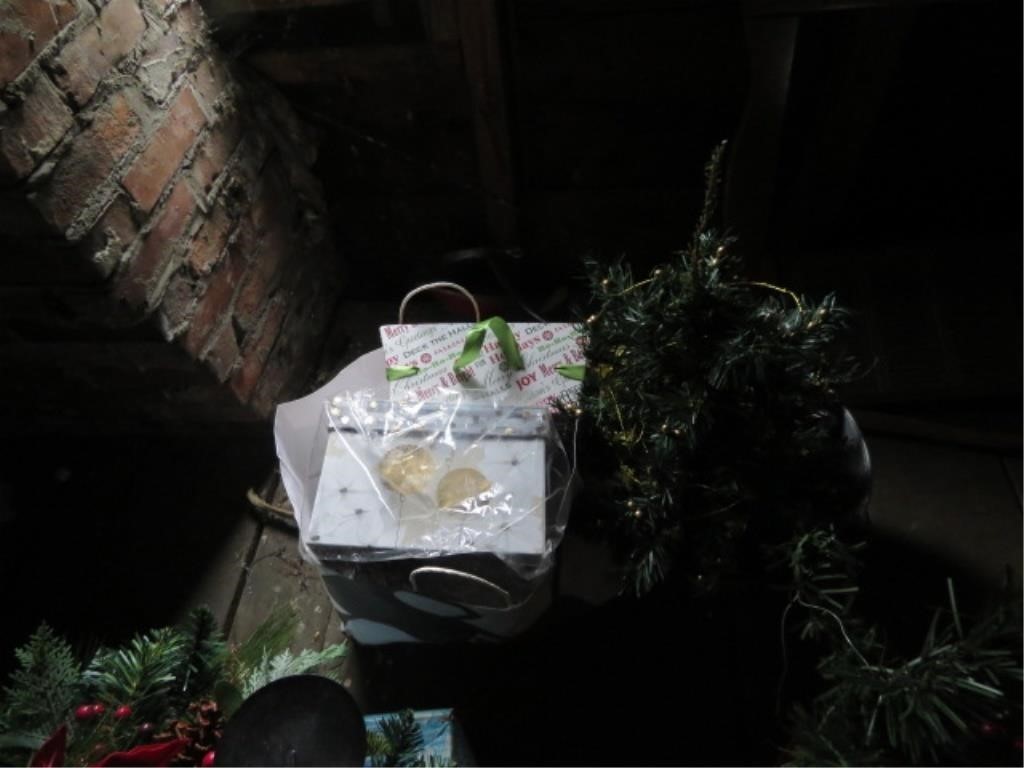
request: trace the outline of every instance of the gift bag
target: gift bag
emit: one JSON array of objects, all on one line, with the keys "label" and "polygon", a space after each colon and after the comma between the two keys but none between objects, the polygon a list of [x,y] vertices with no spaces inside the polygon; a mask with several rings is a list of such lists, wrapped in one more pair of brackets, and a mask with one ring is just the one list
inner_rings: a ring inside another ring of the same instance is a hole
[{"label": "gift bag", "polygon": [[302,555],[318,566],[334,605],[345,618],[348,632],[361,643],[442,642],[510,637],[532,625],[550,603],[552,566],[566,526],[575,471],[552,420],[549,404],[575,396],[582,367],[578,336],[569,324],[512,324],[493,318],[471,324],[397,325],[380,329],[385,348],[362,357],[314,394],[278,408],[275,429],[284,482],[298,519]]}]

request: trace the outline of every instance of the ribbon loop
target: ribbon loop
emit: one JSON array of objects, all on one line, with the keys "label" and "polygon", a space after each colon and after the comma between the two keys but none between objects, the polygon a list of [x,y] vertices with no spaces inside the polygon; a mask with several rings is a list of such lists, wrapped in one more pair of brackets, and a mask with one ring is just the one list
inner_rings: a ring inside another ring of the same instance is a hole
[{"label": "ribbon loop", "polygon": [[525,365],[520,350],[513,333],[506,321],[499,317],[495,316],[477,323],[468,331],[462,353],[456,360],[453,367],[455,372],[459,372],[479,358],[488,329],[492,332],[496,338],[508,364],[514,370],[525,370]]},{"label": "ribbon loop", "polygon": [[555,370],[562,376],[571,380],[582,381],[584,378],[586,366],[582,364],[573,365],[561,364],[555,366]]},{"label": "ribbon loop", "polygon": [[417,366],[405,365],[386,367],[386,377],[389,382],[407,378],[416,375],[420,370]]}]

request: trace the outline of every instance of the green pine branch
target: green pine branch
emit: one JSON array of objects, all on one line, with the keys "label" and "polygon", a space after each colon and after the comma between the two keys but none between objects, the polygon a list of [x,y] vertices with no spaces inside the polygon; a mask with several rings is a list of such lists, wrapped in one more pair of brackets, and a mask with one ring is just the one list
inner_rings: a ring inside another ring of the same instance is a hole
[{"label": "green pine branch", "polygon": [[163,712],[173,691],[178,672],[187,666],[187,650],[185,640],[175,628],[162,628],[135,637],[123,649],[101,649],[86,668],[83,679],[91,698],[110,707],[116,707],[123,704],[131,706],[138,717],[145,719]]},{"label": "green pine branch", "polygon": [[289,648],[297,630],[299,621],[296,611],[290,606],[285,605],[277,608],[258,626],[248,638],[237,647],[232,655],[233,676],[239,681],[243,680],[250,670],[257,668],[268,658],[274,658]]},{"label": "green pine branch", "polygon": [[0,696],[0,755],[18,755],[14,759],[18,761],[36,748],[55,730],[78,700],[81,689],[80,681],[81,667],[67,642],[56,634],[47,624],[42,623],[25,644],[15,650],[18,667],[10,676],[8,684]]},{"label": "green pine branch", "polygon": [[341,660],[346,656],[348,649],[346,643],[335,643],[327,646],[321,650],[305,649],[294,655],[288,648],[273,656],[264,656],[260,663],[249,671],[243,684],[242,693],[245,699],[260,688],[274,681],[288,676],[302,674],[317,668],[322,675],[332,679],[336,679],[334,672],[323,667],[331,662]]},{"label": "green pine branch", "polygon": [[182,668],[176,671],[175,676],[181,683],[176,692],[178,703],[183,706],[195,699],[208,694],[222,677],[228,660],[228,650],[217,621],[211,610],[205,606],[200,606],[190,612],[180,631],[184,641],[186,652],[183,658]]},{"label": "green pine branch", "polygon": [[425,745],[421,727],[415,720],[415,716],[413,710],[404,710],[396,714],[384,716],[379,722],[376,730],[372,730],[367,733],[367,748],[366,753],[375,768],[382,768],[388,766],[401,766],[411,768],[452,768],[457,764],[450,759],[424,753]]},{"label": "green pine branch", "polygon": [[423,734],[419,726],[415,721],[413,710],[404,710],[398,714],[385,716],[380,720],[373,744],[374,751],[368,752],[375,767],[388,766],[415,766],[420,759],[424,744]]},{"label": "green pine branch", "polygon": [[1020,658],[1021,631],[1019,617],[1004,609],[986,614],[965,634],[954,602],[949,610],[936,611],[918,655],[910,659],[895,659],[875,628],[860,626],[854,619],[833,614],[834,624],[842,623],[842,633],[834,633],[833,650],[819,661],[819,671],[827,686],[808,710],[798,711],[790,756],[793,764],[867,764],[865,755],[876,755],[870,765],[882,760],[917,765],[947,763],[962,756],[966,748],[977,742],[979,725],[999,719],[1009,710],[1019,710],[1022,674]]}]

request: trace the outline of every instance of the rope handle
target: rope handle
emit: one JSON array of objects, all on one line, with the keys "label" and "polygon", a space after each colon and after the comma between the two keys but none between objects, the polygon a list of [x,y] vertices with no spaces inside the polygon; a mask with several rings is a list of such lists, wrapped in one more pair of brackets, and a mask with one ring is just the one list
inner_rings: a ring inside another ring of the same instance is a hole
[{"label": "rope handle", "polygon": [[399,309],[398,324],[404,324],[405,311],[408,304],[411,299],[418,294],[430,290],[440,288],[451,288],[460,292],[469,300],[473,307],[476,322],[480,322],[481,318],[479,306],[474,296],[465,288],[458,284],[450,282],[441,281],[422,285],[412,290],[406,295],[402,301]]}]

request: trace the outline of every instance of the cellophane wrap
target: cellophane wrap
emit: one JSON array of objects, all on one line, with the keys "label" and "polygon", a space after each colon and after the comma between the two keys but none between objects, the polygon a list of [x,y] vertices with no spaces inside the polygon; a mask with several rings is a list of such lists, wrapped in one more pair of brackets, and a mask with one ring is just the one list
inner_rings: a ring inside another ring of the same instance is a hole
[{"label": "cellophane wrap", "polygon": [[323,420],[312,448],[311,466],[321,466],[315,496],[298,511],[302,542],[306,554],[324,565],[346,562],[361,563],[413,558],[424,559],[476,553],[497,556],[525,579],[540,576],[551,566],[568,519],[573,469],[547,408],[506,405],[499,402],[470,402],[458,391],[444,392],[431,401],[382,401],[372,390],[338,394],[323,402]]}]

